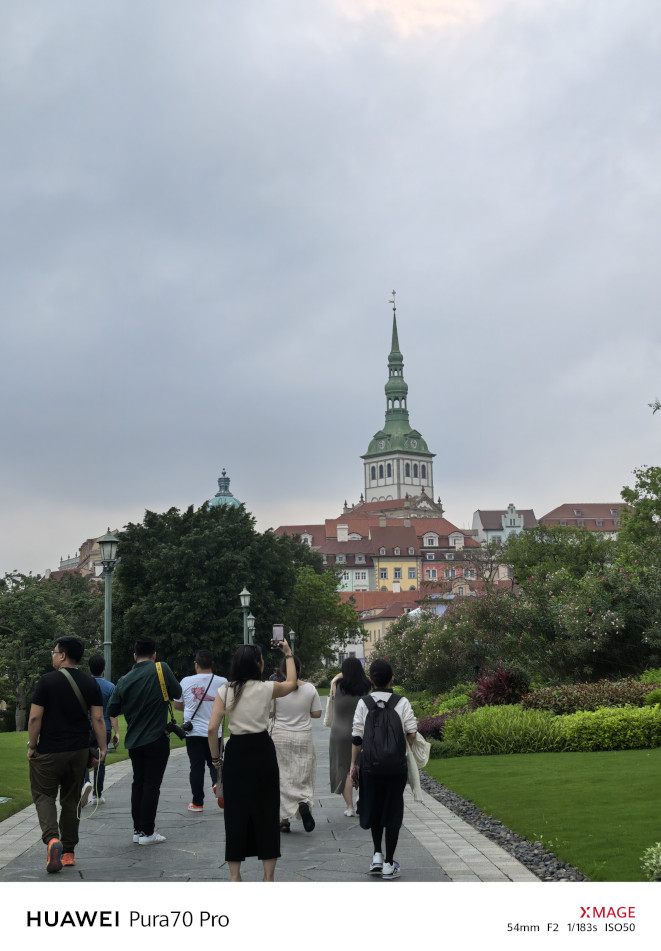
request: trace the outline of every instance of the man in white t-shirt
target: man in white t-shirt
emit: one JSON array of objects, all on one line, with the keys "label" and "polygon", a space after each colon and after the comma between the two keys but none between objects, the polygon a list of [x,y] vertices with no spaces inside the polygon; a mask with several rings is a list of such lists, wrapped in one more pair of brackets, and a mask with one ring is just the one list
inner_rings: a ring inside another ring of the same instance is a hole
[{"label": "man in white t-shirt", "polygon": [[204,802],[204,786],[205,764],[209,769],[212,786],[217,781],[217,770],[212,764],[208,741],[208,726],[213,704],[220,686],[227,683],[227,678],[213,674],[213,653],[207,649],[199,649],[196,655],[194,664],[196,673],[181,680],[182,699],[174,702],[175,709],[184,711],[183,724],[192,723],[192,729],[187,732],[186,744],[190,765],[190,780],[192,800],[187,809],[192,812],[202,812]]}]

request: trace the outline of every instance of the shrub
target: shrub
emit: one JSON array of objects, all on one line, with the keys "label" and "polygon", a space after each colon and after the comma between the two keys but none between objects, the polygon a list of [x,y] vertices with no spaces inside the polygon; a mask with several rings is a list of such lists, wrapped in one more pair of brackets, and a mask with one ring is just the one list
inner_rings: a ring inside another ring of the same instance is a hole
[{"label": "shrub", "polygon": [[448,751],[460,752],[466,755],[491,755],[508,753],[545,752],[561,749],[557,719],[548,712],[532,710],[525,711],[519,706],[503,706],[483,707],[463,716],[454,718],[445,724],[443,735]]},{"label": "shrub", "polygon": [[464,693],[448,699],[436,704],[436,713],[438,714],[460,709],[470,705],[470,698],[468,694]]},{"label": "shrub", "polygon": [[562,686],[539,688],[525,695],[521,701],[524,709],[533,709],[546,710],[556,714],[569,714],[581,711],[593,711],[603,707],[612,707],[628,705],[643,706],[645,695],[650,693],[650,684],[627,679],[619,681],[611,681],[603,680],[596,683],[585,683]]},{"label": "shrub", "polygon": [[661,668],[656,668],[647,670],[640,676],[639,680],[644,683],[651,684],[649,683],[657,684],[661,684]]},{"label": "shrub", "polygon": [[646,850],[641,858],[641,866],[646,875],[648,881],[655,882],[661,881],[661,842],[658,842]]},{"label": "shrub", "polygon": [[437,759],[443,757],[443,749],[444,745],[442,741],[433,738],[429,740],[431,746],[429,758],[432,759]]},{"label": "shrub", "polygon": [[425,739],[430,740],[434,739],[438,740],[442,739],[446,723],[450,720],[467,711],[462,710],[454,710],[438,715],[426,717],[418,720],[418,731]]},{"label": "shrub", "polygon": [[330,667],[328,668],[322,668],[310,673],[309,674],[308,678],[313,685],[319,688],[329,688],[331,681],[340,671],[341,667]]},{"label": "shrub", "polygon": [[568,751],[585,752],[601,750],[613,750],[651,748],[661,746],[661,710],[658,706],[650,707],[606,707],[593,711],[584,711],[562,716],[556,718],[562,742],[562,748]]},{"label": "shrub", "polygon": [[645,695],[643,699],[643,706],[651,706],[661,703],[661,689],[656,689]]},{"label": "shrub", "polygon": [[530,689],[530,681],[528,675],[517,669],[506,669],[500,667],[494,672],[486,672],[479,677],[474,691],[470,694],[470,698],[476,706],[509,705],[519,702]]}]

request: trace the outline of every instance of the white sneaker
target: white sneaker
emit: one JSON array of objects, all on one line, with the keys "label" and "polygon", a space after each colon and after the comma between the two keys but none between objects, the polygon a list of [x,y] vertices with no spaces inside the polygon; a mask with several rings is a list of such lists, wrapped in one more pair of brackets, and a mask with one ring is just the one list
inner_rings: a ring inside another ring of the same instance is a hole
[{"label": "white sneaker", "polygon": [[371,875],[372,874],[381,874],[383,869],[383,854],[376,852],[373,855],[369,871]]},{"label": "white sneaker", "polygon": [[102,794],[98,797],[93,795],[90,800],[90,804],[94,806],[102,804],[105,804],[105,799]]},{"label": "white sneaker", "polygon": [[133,835],[133,843],[138,843],[140,839],[141,835],[141,833],[134,830]]},{"label": "white sneaker", "polygon": [[392,880],[400,877],[400,864],[396,861],[391,864],[384,861],[381,876],[383,880]]},{"label": "white sneaker", "polygon": [[86,781],[83,785],[79,802],[79,808],[82,809],[87,805],[90,795],[93,790],[93,785],[90,781]]},{"label": "white sneaker", "polygon": [[144,835],[140,835],[138,839],[138,845],[147,845],[160,843],[166,841],[166,837],[156,832],[149,836]]},{"label": "white sneaker", "polygon": [[354,810],[350,809],[345,809],[344,812],[344,816],[349,817],[353,817],[356,815],[355,814]]}]

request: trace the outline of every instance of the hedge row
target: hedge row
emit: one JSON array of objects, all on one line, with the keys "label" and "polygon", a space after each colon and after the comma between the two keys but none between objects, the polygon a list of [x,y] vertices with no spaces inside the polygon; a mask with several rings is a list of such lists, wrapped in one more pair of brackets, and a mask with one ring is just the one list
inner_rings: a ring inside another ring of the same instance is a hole
[{"label": "hedge row", "polygon": [[661,706],[605,708],[559,716],[544,710],[524,710],[518,705],[508,706],[484,707],[462,716],[456,716],[444,721],[441,740],[434,743],[435,755],[490,755],[512,753],[609,750],[661,747]]},{"label": "hedge row", "polygon": [[613,707],[629,705],[639,707],[644,705],[646,696],[661,684],[643,683],[629,679],[618,681],[602,681],[595,683],[587,683],[553,687],[539,688],[526,694],[521,701],[523,709],[545,710],[558,715],[575,713],[581,711],[594,711],[603,707]]}]

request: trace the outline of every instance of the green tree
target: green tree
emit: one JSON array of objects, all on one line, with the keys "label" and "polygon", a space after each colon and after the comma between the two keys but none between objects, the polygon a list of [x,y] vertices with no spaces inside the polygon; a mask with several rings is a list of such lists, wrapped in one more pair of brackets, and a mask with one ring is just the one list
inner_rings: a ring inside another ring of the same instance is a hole
[{"label": "green tree", "polygon": [[[245,586],[251,593],[250,609],[256,619],[255,642],[268,652],[273,623],[289,623],[288,608],[295,591],[300,567],[307,566],[319,576],[324,571],[320,556],[295,538],[270,532],[257,533],[253,518],[243,507],[203,506],[195,511],[192,506],[182,512],[175,508],[161,514],[147,511],[141,524],[128,524],[120,535],[118,553],[121,559],[115,573],[116,604],[113,639],[113,667],[119,677],[132,665],[132,645],[139,634],[155,638],[159,656],[168,662],[180,678],[190,671],[196,649],[207,646],[214,652],[218,669],[226,671],[236,647],[243,642],[243,616],[238,595]],[[293,626],[303,645],[309,634]]]},{"label": "green tree", "polygon": [[51,649],[56,639],[73,633],[71,626],[49,601],[45,586],[39,577],[28,576],[18,573],[8,573],[0,581],[0,669],[6,677],[12,692],[16,699],[16,731],[26,729],[27,703],[40,676],[51,668]]},{"label": "green tree", "polygon": [[311,666],[321,659],[330,657],[336,649],[344,647],[350,641],[362,638],[363,632],[352,602],[342,602],[337,589],[338,578],[335,572],[328,570],[318,573],[309,565],[298,567],[294,589],[285,609],[284,618],[288,629],[293,629],[296,637],[295,652],[306,666]]},{"label": "green tree", "polygon": [[622,527],[618,537],[618,542],[631,567],[635,563],[661,565],[661,467],[652,466],[634,469],[635,482],[633,487],[625,486],[620,494],[629,507],[622,512]]},{"label": "green tree", "polygon": [[504,557],[508,565],[512,567],[516,581],[524,589],[540,583],[545,584],[550,577],[562,569],[572,578],[582,578],[589,570],[611,563],[615,555],[615,546],[612,540],[585,529],[554,525],[538,525],[515,536],[510,536],[505,547]]}]

